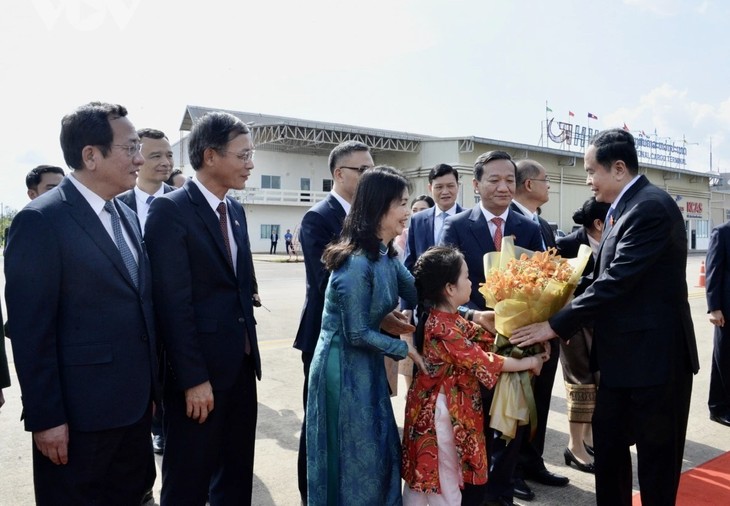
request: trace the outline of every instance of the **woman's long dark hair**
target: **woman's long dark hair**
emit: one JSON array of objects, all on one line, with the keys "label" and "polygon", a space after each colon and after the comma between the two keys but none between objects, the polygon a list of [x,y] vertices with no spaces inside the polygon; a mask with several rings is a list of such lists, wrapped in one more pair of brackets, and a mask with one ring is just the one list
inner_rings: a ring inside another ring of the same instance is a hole
[{"label": "woman's long dark hair", "polygon": [[414,344],[419,353],[423,353],[425,323],[433,306],[445,302],[444,290],[447,284],[457,284],[460,274],[464,257],[460,251],[450,246],[435,246],[430,248],[419,257],[414,266],[413,273],[418,294],[418,304],[417,308],[418,322],[414,336]]},{"label": "woman's long dark hair", "polygon": [[[354,251],[361,249],[374,261],[378,258],[381,240],[378,236],[380,222],[389,210],[392,203],[401,200],[404,192],[409,186],[407,180],[400,171],[388,166],[378,166],[366,171],[360,179],[351,209],[343,224],[343,229],[338,241],[332,243],[326,247],[322,259],[326,269],[333,271],[339,268]],[[388,247],[388,255],[393,258],[397,253],[390,240]]]}]

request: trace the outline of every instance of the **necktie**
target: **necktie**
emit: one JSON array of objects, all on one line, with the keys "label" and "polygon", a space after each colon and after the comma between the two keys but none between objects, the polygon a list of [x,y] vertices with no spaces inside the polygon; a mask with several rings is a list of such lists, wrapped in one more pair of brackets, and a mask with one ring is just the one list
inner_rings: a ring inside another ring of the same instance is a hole
[{"label": "necktie", "polygon": [[111,219],[115,242],[120,252],[123,261],[135,286],[138,287],[138,267],[133,255],[124,237],[122,232],[120,220],[112,201],[107,201],[104,206],[104,209],[111,215]]},{"label": "necktie", "polygon": [[445,220],[448,216],[447,212],[443,212],[438,216],[438,220],[435,222],[436,228],[434,238],[434,244],[438,245],[440,242]]},{"label": "necktie", "polygon": [[495,231],[493,236],[493,240],[495,247],[495,251],[501,251],[501,249],[503,234],[501,226],[504,221],[501,217],[495,217],[491,219],[491,222],[495,224]]},{"label": "necktie", "polygon": [[154,199],[156,197],[152,196],[148,196],[148,198],[146,200],[146,204],[149,206]]},{"label": "necktie", "polygon": [[230,265],[233,266],[231,253],[230,240],[228,235],[227,216],[227,208],[225,202],[220,202],[217,208],[219,215],[219,222],[221,231],[226,248],[227,253],[227,257]]},{"label": "necktie", "polygon": [[613,226],[613,214],[615,211],[614,207],[610,207],[608,212],[604,221],[604,226],[602,234],[602,240],[608,234]]}]

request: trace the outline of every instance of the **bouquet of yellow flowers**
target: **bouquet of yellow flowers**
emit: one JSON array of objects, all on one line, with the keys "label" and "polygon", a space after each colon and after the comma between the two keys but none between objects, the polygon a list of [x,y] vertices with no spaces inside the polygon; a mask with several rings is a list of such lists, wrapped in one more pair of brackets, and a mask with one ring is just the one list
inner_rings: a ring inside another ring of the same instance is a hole
[{"label": "bouquet of yellow flowers", "polygon": [[[537,345],[527,348],[520,348],[509,343],[509,338],[514,330],[529,324],[546,321],[567,303],[576,287],[591,253],[589,246],[581,245],[577,258],[568,260],[560,257],[554,248],[544,252],[533,252],[515,246],[513,237],[504,237],[501,252],[492,252],[484,255],[485,282],[479,290],[485,298],[487,306],[495,310],[495,324],[497,331],[493,352],[505,356],[520,358],[542,352],[542,345]],[[496,386],[490,411],[490,427],[500,431],[505,439],[513,439],[518,426],[530,424],[532,438],[536,428],[536,410],[529,373],[524,371],[517,373],[502,373]]]}]

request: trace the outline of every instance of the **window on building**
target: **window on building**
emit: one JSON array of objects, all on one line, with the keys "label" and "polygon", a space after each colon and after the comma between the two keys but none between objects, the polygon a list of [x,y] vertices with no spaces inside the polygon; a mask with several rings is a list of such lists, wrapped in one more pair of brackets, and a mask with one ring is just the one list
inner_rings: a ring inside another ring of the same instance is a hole
[{"label": "window on building", "polygon": [[261,175],[261,189],[281,189],[281,176],[265,175]]},{"label": "window on building", "polygon": [[331,179],[323,179],[322,191],[327,192],[331,191],[333,186],[333,180]]},{"label": "window on building", "polygon": [[311,186],[311,182],[310,178],[300,178],[300,202],[311,202],[311,192],[310,194]]},{"label": "window on building", "polygon": [[280,229],[280,225],[276,224],[261,224],[261,234],[260,239],[270,239],[271,234],[274,232],[279,233]]}]

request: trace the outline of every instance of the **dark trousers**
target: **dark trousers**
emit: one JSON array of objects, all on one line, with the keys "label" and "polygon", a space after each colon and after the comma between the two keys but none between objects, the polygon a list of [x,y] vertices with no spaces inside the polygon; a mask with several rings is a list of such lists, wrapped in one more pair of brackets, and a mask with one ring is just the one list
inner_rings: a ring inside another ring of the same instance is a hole
[{"label": "dark trousers", "polygon": [[289,252],[293,253],[294,251],[293,245],[291,241],[288,241],[285,243],[287,254],[291,253]]},{"label": "dark trousers", "polygon": [[246,357],[236,382],[229,390],[214,390],[214,408],[205,422],[201,424],[187,417],[184,391],[165,391],[165,422],[166,445],[163,460],[161,506],[204,506],[208,497],[211,506],[234,505],[251,505],[257,410],[257,399],[254,363],[252,357]]},{"label": "dark trousers", "polygon": [[715,328],[710,382],[708,404],[710,413],[717,415],[721,415],[730,414],[730,337],[723,335],[725,330],[721,328]]},{"label": "dark trousers", "polygon": [[681,471],[692,384],[692,374],[688,372],[676,373],[673,380],[664,385],[640,388],[613,388],[602,385],[598,388],[597,401],[593,422],[596,478],[596,500],[598,506],[630,506],[632,502],[632,466],[629,446],[636,444],[638,460],[638,475],[642,504],[646,506],[674,505]]},{"label": "dark trousers", "polygon": [[150,422],[151,412],[147,412],[141,420],[131,426],[92,432],[69,431],[68,461],[66,465],[55,465],[33,445],[33,471],[36,504],[40,506],[70,506],[87,505],[110,506],[138,506],[148,489],[147,484],[150,474],[155,475],[155,465],[150,438]]},{"label": "dark trousers", "polygon": [[[508,443],[501,437],[501,433],[489,427],[490,419],[489,413],[494,392],[481,387],[484,413],[484,427],[489,464],[487,484],[477,485],[466,484],[462,492],[462,506],[481,506],[485,500],[496,500],[501,497],[509,500],[513,498],[514,476],[519,456],[519,451],[523,439],[529,436],[529,426],[518,427],[515,438]],[[489,396],[485,397],[486,392]]]},{"label": "dark trousers", "polygon": [[279,241],[271,241],[270,252],[270,254],[274,254],[276,253],[277,243]]},{"label": "dark trousers", "polygon": [[310,366],[313,358],[313,353],[306,352],[302,352],[302,357],[304,377],[303,396],[303,402],[305,415],[303,418],[299,449],[297,463],[298,479],[298,483],[301,499],[303,505],[307,505],[307,469],[306,446],[306,410],[308,394],[308,379]]},{"label": "dark trousers", "polygon": [[550,340],[551,348],[550,359],[544,364],[540,375],[533,378],[533,392],[535,400],[537,413],[537,426],[535,436],[531,442],[528,435],[524,438],[520,447],[517,476],[529,475],[545,468],[542,456],[544,450],[548,416],[550,409],[554,381],[559,362],[560,352],[560,345],[558,337]]}]

